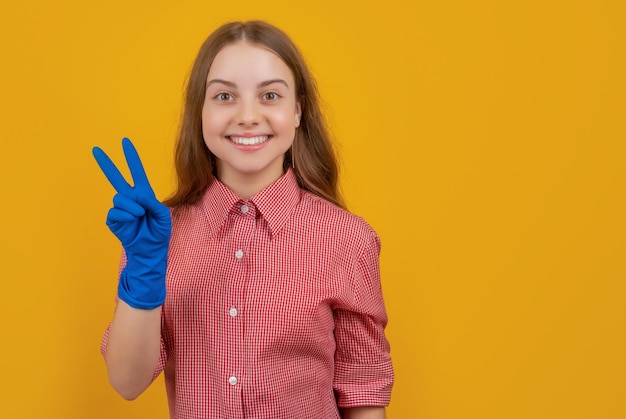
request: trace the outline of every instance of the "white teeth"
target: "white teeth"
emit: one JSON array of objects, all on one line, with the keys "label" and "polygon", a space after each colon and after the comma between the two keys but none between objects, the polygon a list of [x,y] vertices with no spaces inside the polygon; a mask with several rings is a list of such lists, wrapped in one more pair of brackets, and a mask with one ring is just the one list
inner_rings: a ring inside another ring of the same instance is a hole
[{"label": "white teeth", "polygon": [[241,145],[257,145],[263,143],[268,140],[269,136],[244,137],[236,137],[232,136],[231,135],[230,140],[236,144]]}]

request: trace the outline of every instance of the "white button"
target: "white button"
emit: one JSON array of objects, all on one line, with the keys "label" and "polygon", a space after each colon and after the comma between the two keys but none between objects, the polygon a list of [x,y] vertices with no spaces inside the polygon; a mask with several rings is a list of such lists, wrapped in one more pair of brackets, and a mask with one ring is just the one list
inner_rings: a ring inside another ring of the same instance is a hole
[{"label": "white button", "polygon": [[237,309],[233,307],[234,308],[230,308],[229,313],[230,316],[232,317],[236,317],[238,313]]},{"label": "white button", "polygon": [[243,252],[240,248],[239,250],[237,250],[235,255],[237,259],[241,259],[243,256]]},{"label": "white button", "polygon": [[247,205],[243,204],[240,209],[241,209],[242,213],[244,213],[244,214],[248,212],[249,208]]},{"label": "white button", "polygon": [[231,376],[228,380],[229,384],[232,385],[236,385],[237,383],[237,378],[235,376]]}]

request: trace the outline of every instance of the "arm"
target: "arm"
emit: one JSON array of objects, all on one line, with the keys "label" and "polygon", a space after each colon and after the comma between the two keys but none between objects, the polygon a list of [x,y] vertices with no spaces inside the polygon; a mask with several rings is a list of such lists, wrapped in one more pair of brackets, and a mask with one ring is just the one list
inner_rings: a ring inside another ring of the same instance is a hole
[{"label": "arm", "polygon": [[353,408],[346,408],[342,410],[342,419],[386,419],[385,408],[383,407],[355,407]]},{"label": "arm", "polygon": [[169,243],[171,232],[171,218],[169,209],[158,201],[150,185],[139,157],[130,140],[124,139],[122,143],[126,159],[134,182],[133,186],[129,185],[107,155],[96,146],[93,151],[94,157],[105,175],[117,192],[113,200],[114,205],[107,215],[107,225],[120,241],[125,251],[126,263],[120,274],[118,289],[118,305],[108,334],[105,338],[106,347],[104,352],[110,381],[115,390],[126,399],[132,400],[141,394],[151,383],[157,370],[161,349],[161,308],[165,300],[166,287],[165,283]]},{"label": "arm", "polygon": [[132,400],[139,396],[152,382],[159,358],[160,353],[161,319],[161,307],[151,310],[135,309],[120,299],[109,332],[105,358],[109,380],[112,386],[124,399]]}]

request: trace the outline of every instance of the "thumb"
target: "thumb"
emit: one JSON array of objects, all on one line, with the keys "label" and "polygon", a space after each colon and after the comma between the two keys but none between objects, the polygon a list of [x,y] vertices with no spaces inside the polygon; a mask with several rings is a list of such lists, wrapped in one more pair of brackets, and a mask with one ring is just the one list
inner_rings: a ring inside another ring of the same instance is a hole
[{"label": "thumb", "polygon": [[163,221],[169,221],[171,217],[170,216],[170,209],[159,201],[158,200],[153,193],[138,193],[136,197],[136,201],[151,214],[158,220]]}]

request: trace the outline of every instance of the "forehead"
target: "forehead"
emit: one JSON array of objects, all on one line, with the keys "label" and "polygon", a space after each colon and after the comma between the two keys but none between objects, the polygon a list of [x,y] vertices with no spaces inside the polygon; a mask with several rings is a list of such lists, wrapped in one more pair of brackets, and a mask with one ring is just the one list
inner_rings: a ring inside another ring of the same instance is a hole
[{"label": "forehead", "polygon": [[238,84],[243,83],[246,81],[257,82],[279,78],[285,80],[291,88],[294,86],[294,78],[292,72],[282,59],[273,51],[261,45],[242,41],[237,43],[229,44],[220,50],[213,61],[209,70],[207,79],[222,79],[234,82]]}]

